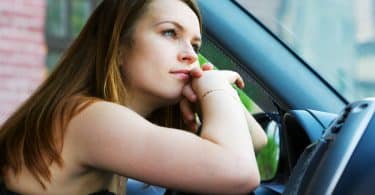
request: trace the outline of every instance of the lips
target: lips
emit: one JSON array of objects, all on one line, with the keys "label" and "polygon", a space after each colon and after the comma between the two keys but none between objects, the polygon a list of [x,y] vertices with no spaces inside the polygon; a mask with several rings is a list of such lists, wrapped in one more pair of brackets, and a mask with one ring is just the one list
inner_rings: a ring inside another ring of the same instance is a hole
[{"label": "lips", "polygon": [[178,78],[184,80],[188,80],[190,77],[190,70],[184,69],[179,69],[175,70],[171,70],[170,73],[174,75]]}]

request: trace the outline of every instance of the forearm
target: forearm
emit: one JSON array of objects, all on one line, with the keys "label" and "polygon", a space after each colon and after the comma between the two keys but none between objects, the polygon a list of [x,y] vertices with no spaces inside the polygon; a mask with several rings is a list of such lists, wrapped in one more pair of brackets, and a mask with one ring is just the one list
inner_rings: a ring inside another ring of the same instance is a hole
[{"label": "forearm", "polygon": [[247,110],[243,105],[242,107],[247,121],[248,129],[249,129],[252,141],[255,151],[259,151],[261,149],[267,144],[268,140],[266,133],[260,125],[254,118]]},{"label": "forearm", "polygon": [[218,144],[223,147],[227,149],[247,155],[251,154],[254,151],[250,135],[248,128],[246,117],[244,113],[242,108],[242,104],[235,97],[237,94],[229,90],[219,90],[211,92],[201,99],[201,105],[203,116],[203,123],[201,137],[207,139]]}]

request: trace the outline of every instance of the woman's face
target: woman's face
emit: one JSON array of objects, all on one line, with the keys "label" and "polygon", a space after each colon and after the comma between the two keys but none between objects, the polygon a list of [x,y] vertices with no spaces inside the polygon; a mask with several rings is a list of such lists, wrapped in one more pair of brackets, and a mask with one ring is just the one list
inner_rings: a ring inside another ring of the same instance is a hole
[{"label": "woman's face", "polygon": [[188,73],[194,66],[198,66],[197,55],[197,51],[201,44],[200,25],[198,19],[194,12],[182,1],[174,0],[153,0],[148,6],[144,15],[137,21],[133,34],[133,44],[129,51],[125,48],[124,55],[123,75],[125,78],[125,83],[130,95],[132,101],[146,101],[164,105],[178,102],[181,97],[181,93],[183,86],[189,82],[190,78]]}]

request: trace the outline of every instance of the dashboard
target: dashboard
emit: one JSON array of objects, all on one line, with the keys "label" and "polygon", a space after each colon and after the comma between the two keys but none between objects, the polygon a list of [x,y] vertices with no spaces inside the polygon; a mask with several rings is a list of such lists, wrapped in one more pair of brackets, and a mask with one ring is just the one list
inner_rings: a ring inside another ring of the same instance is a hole
[{"label": "dashboard", "polygon": [[[322,134],[318,140],[313,140],[317,137],[308,133],[305,134],[305,139],[312,141],[300,155],[294,167],[288,183],[285,188],[284,194],[315,194],[319,195],[326,194],[370,194],[373,190],[373,178],[375,178],[375,155],[373,155],[373,148],[375,148],[375,99],[366,99],[348,104],[339,115],[329,123],[328,127],[322,131]],[[293,120],[302,128],[314,127],[319,132],[321,128],[317,128],[317,126],[323,126],[323,122],[317,122],[322,125],[313,124],[312,122],[306,122],[304,115],[299,112],[292,112],[285,118],[285,123],[291,124]],[[319,117],[315,117],[316,121],[321,121]],[[306,128],[305,133],[310,131]]]}]

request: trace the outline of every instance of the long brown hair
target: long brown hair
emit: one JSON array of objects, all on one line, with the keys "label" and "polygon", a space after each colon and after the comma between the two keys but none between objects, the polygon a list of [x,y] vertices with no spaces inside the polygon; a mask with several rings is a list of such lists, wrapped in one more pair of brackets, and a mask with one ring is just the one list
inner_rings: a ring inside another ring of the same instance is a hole
[{"label": "long brown hair", "polygon": [[[62,150],[65,128],[70,119],[91,103],[100,100],[126,105],[127,92],[119,68],[119,52],[122,46],[130,46],[132,42],[132,32],[136,23],[151,1],[147,0],[103,0],[101,4],[95,9],[79,35],[63,55],[54,70],[35,92],[16,111],[0,128],[0,169],[1,179],[10,170],[18,174],[24,165],[45,189],[45,185],[42,180],[51,181],[49,166],[55,162],[62,168],[63,160],[60,155]],[[171,119],[177,108],[172,106],[159,112],[164,113],[164,117],[153,120],[163,124],[176,125],[182,124],[176,119]],[[195,12],[201,24],[201,17],[197,6],[194,0],[182,0]]]}]

